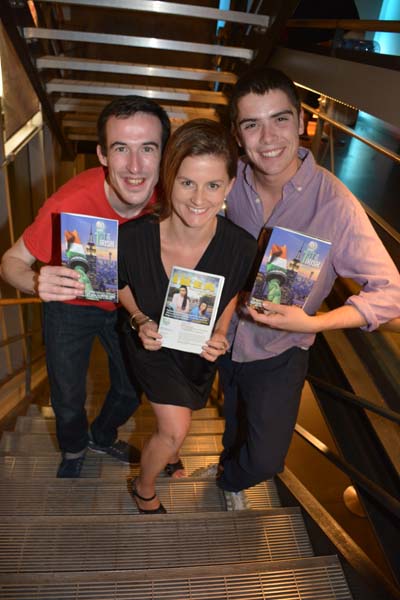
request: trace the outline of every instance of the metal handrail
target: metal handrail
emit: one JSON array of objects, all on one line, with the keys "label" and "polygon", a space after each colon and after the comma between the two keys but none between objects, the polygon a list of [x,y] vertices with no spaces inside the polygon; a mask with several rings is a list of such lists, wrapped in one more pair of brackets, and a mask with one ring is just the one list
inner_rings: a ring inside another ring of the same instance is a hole
[{"label": "metal handrail", "polygon": [[400,33],[400,21],[396,20],[366,20],[344,19],[289,19],[287,23],[287,27],[292,28],[323,29],[342,29],[347,30],[370,31],[383,32]]},{"label": "metal handrail", "polygon": [[[400,163],[400,155],[373,141],[358,134],[351,128],[334,119],[319,109],[312,107],[303,101],[301,105],[306,111],[316,115],[320,119],[327,122],[337,129],[342,131],[348,135],[348,136],[356,139],[370,147],[377,152],[398,163]],[[389,236],[398,242],[400,242],[399,235],[395,230],[369,207],[360,201],[364,209],[370,218],[376,222],[381,227],[382,227]]]},{"label": "metal handrail", "polygon": [[336,127],[338,129],[344,132],[350,136],[357,139],[362,142],[369,146],[378,152],[386,156],[399,163],[400,163],[400,155],[396,153],[389,150],[383,146],[364,137],[359,135],[351,128],[341,123],[330,117],[319,109],[314,108],[305,103],[302,103],[303,108],[309,112],[315,114],[320,118]]},{"label": "metal handrail", "polygon": [[394,422],[400,424],[400,413],[376,405],[361,397],[332,384],[324,381],[308,373],[307,378],[312,387],[316,387],[332,393],[337,398],[374,412],[385,418]]},{"label": "metal handrail", "polygon": [[295,429],[296,433],[343,472],[345,473],[369,494],[379,503],[399,519],[400,517],[400,502],[381,487],[369,479],[349,463],[345,461],[332,451],[320,440],[300,425],[296,424]]}]

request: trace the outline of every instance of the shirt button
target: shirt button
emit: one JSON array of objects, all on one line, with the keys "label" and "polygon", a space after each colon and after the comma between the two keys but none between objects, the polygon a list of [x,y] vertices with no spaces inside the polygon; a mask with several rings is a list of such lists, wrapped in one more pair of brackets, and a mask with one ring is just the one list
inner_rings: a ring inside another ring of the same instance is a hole
[{"label": "shirt button", "polygon": [[257,197],[256,199],[255,197],[255,201],[257,205],[258,204],[262,201],[259,200],[261,199]]},{"label": "shirt button", "polygon": [[296,188],[298,192],[301,192],[303,188],[301,187],[303,186],[299,186]]}]

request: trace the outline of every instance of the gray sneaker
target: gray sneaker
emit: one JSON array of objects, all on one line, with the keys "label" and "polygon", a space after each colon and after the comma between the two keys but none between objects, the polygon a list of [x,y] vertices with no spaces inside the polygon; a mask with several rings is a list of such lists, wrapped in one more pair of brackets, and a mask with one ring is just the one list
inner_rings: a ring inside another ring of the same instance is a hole
[{"label": "gray sneaker", "polygon": [[140,463],[140,451],[135,447],[122,440],[117,440],[109,446],[101,446],[92,440],[89,440],[88,445],[88,449],[95,452],[103,454],[107,454],[111,456],[124,463],[131,464]]}]

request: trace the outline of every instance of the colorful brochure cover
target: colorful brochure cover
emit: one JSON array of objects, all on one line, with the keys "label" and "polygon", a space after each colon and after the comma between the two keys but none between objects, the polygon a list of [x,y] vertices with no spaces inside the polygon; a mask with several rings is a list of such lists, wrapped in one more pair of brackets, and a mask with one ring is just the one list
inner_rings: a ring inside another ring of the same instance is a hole
[{"label": "colorful brochure cover", "polygon": [[70,213],[60,213],[61,223],[61,255],[62,265],[75,269],[79,272],[81,281],[85,284],[85,292],[83,297],[89,300],[118,302],[118,278],[117,259],[118,237],[118,221],[99,217]]},{"label": "colorful brochure cover", "polygon": [[166,347],[198,354],[202,352],[202,346],[211,338],[225,277],[217,275],[188,269],[177,266],[173,266],[159,325],[159,332],[163,336],[162,345]]},{"label": "colorful brochure cover", "polygon": [[259,244],[261,258],[250,297],[250,305],[257,309],[262,309],[262,301],[267,300],[274,303],[304,307],[307,300],[318,277],[331,246],[330,242],[302,233],[281,227],[275,227],[271,229],[264,229],[260,237]]}]

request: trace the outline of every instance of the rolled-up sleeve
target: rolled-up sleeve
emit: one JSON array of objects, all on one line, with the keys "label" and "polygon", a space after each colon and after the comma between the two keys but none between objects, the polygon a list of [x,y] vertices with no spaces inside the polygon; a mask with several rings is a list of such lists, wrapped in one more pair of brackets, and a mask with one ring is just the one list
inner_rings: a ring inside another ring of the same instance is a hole
[{"label": "rolled-up sleeve", "polygon": [[368,324],[362,328],[371,332],[382,324],[393,318],[400,316],[400,273],[371,224],[367,215],[355,199],[350,215],[343,224],[334,259],[334,269],[340,276],[352,279],[361,286],[360,291],[347,299],[346,303],[355,307],[363,316]]}]

